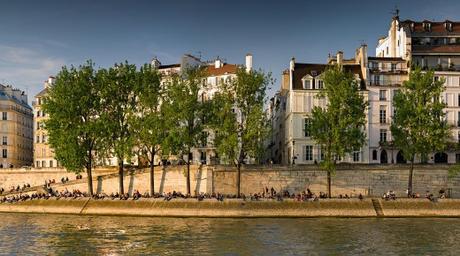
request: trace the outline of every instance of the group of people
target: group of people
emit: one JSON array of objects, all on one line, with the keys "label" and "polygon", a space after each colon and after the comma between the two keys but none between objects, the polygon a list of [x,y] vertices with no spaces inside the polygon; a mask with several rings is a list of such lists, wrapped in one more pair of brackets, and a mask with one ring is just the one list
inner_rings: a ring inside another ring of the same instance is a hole
[{"label": "group of people", "polygon": [[[26,189],[31,187],[32,186],[28,183],[26,183],[21,186],[19,185],[15,186],[11,186],[11,187],[9,191],[10,193],[15,192],[21,192],[26,190]],[[4,187],[0,188],[0,195],[4,193],[5,191]]]},{"label": "group of people", "polygon": [[386,201],[391,200],[396,200],[396,193],[392,190],[391,190],[387,191],[387,192],[383,194],[382,199],[385,199]]}]

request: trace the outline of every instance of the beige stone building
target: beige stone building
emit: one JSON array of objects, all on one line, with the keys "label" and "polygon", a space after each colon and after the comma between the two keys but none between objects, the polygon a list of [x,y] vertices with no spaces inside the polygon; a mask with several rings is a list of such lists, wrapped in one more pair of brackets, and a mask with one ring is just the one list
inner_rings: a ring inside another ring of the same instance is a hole
[{"label": "beige stone building", "polygon": [[33,134],[34,156],[33,163],[35,167],[58,167],[58,163],[54,156],[53,151],[47,143],[48,139],[47,132],[44,128],[44,122],[48,117],[46,113],[41,109],[43,103],[43,99],[47,94],[49,88],[54,82],[54,77],[50,76],[48,80],[44,84],[44,89],[36,95],[33,104],[33,120],[34,125]]},{"label": "beige stone building", "polygon": [[33,128],[33,118],[32,109],[27,102],[27,96],[24,91],[16,89],[9,85],[5,86],[0,84],[0,110],[1,114],[0,125],[1,153],[0,168],[15,168],[25,166],[29,166],[32,164],[33,156],[32,152],[33,146],[32,130]]}]

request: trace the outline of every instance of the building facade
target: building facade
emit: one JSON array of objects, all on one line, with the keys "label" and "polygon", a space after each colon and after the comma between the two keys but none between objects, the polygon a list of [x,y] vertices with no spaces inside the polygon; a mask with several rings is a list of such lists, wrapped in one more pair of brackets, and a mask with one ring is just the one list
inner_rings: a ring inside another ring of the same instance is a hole
[{"label": "building facade", "polygon": [[[204,67],[205,79],[203,82],[203,86],[199,92],[200,101],[201,100],[205,101],[213,98],[214,94],[219,91],[219,87],[222,83],[226,83],[235,78],[239,67],[244,67],[247,71],[252,70],[252,63],[253,59],[251,54],[247,54],[245,57],[245,65],[230,64],[223,61],[219,58],[211,61],[204,61],[199,58],[188,54],[186,54],[181,58],[180,63],[164,65],[156,58],[151,61],[152,65],[158,68],[159,72],[163,75],[162,80],[162,85],[167,87],[171,74],[180,74],[188,67]],[[190,156],[186,156],[184,158],[190,157],[193,164],[212,164],[219,163],[219,158],[214,147],[213,142],[214,134],[212,130],[209,129],[204,131],[203,137],[205,138],[200,146],[193,148]],[[156,156],[155,162],[161,161],[160,157]]]},{"label": "building facade", "polygon": [[54,157],[54,153],[52,149],[48,143],[48,137],[47,132],[43,123],[49,118],[47,113],[42,110],[42,105],[50,87],[54,84],[54,77],[50,76],[47,81],[44,82],[44,89],[37,94],[34,99],[33,104],[34,127],[33,132],[34,144],[34,156],[33,163],[35,168],[41,168],[58,167],[58,161]]},{"label": "building facade", "polygon": [[[397,14],[391,21],[388,36],[380,39],[376,48],[376,54],[380,62],[391,62],[394,69],[393,76],[394,80],[391,80],[391,88],[388,92],[391,98],[391,89],[394,92],[401,83],[403,81],[408,79],[407,72],[416,67],[420,67],[424,70],[434,70],[434,80],[444,80],[445,90],[442,95],[442,99],[447,105],[445,110],[447,122],[451,125],[451,142],[456,143],[460,142],[460,22],[454,22],[447,20],[439,22],[435,22],[427,20],[422,21],[400,20]],[[434,152],[428,157],[428,162],[433,163],[451,163],[460,162],[460,152],[453,147],[451,147],[442,152]],[[379,155],[384,151],[395,151],[391,153],[391,162],[406,162],[399,150],[392,148],[391,145],[381,147]],[[391,134],[387,134],[387,140],[391,141]],[[389,109],[391,107],[391,99],[387,103]],[[380,85],[379,90],[386,90]],[[375,130],[374,135],[379,131]]]},{"label": "building facade", "polygon": [[[324,64],[304,63],[297,63],[293,57],[290,62],[289,69],[283,72],[282,84],[280,93],[286,96],[286,105],[284,114],[277,114],[284,117],[283,124],[275,124],[275,126],[284,127],[282,131],[284,137],[281,143],[281,164],[313,164],[321,162],[323,157],[323,153],[320,146],[312,139],[308,131],[308,127],[311,113],[314,107],[327,107],[327,99],[316,97],[323,88],[322,74],[329,65],[338,65],[347,72],[351,72],[359,83],[361,88],[361,92],[366,100],[368,96],[365,86],[366,76],[365,68],[367,55],[365,45],[357,50],[354,59],[343,59],[343,53],[339,51],[335,57],[329,57],[328,62]],[[351,154],[344,157],[341,161],[346,162],[364,163],[368,162],[368,146],[367,144],[362,148],[357,150]],[[368,126],[364,127],[367,132]],[[278,128],[271,128],[275,130]]]},{"label": "building facade", "polygon": [[[283,72],[279,95],[285,95],[286,106],[283,113],[274,114],[273,117],[283,115],[285,120],[272,122],[272,129],[276,131],[280,127],[285,127],[284,136],[281,143],[282,159],[281,164],[310,164],[320,162],[322,157],[321,149],[309,136],[305,128],[308,124],[308,117],[314,106],[325,106],[326,102],[315,97],[322,87],[321,74],[328,65],[336,64],[353,73],[362,85],[362,92],[369,105],[366,112],[367,122],[365,129],[367,136],[367,143],[363,148],[346,157],[341,161],[376,164],[397,163],[407,163],[401,151],[393,146],[390,127],[394,112],[393,98],[403,84],[409,77],[409,72],[418,65],[424,70],[434,70],[435,75],[434,79],[444,81],[445,89],[442,98],[447,105],[445,111],[447,120],[451,127],[451,142],[455,144],[460,142],[460,22],[453,22],[448,20],[441,22],[433,22],[426,20],[419,22],[408,20],[400,21],[399,16],[394,16],[391,22],[388,35],[379,39],[376,49],[376,57],[367,57],[367,46],[363,45],[357,49],[353,59],[343,59],[343,53],[339,52],[335,57],[329,57],[327,64],[296,63],[294,59],[291,60],[289,69]],[[454,146],[442,152],[434,152],[429,155],[428,163],[451,163],[460,162],[460,153]],[[269,147],[271,158],[278,157]]]},{"label": "building facade", "polygon": [[1,115],[0,124],[1,148],[1,153],[0,168],[17,168],[31,165],[33,160],[33,137],[33,119],[32,108],[28,105],[27,96],[24,91],[16,89],[9,85],[5,86],[0,84],[0,107]]}]

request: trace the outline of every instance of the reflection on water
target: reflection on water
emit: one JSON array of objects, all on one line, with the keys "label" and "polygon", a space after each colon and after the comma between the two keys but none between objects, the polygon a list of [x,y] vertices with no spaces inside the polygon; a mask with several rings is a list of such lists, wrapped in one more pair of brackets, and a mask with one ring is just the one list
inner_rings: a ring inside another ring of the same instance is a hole
[{"label": "reflection on water", "polygon": [[294,219],[219,219],[120,217],[48,215],[0,214],[0,254],[39,255],[146,255],[282,255],[437,255],[460,255],[460,244],[458,240],[460,232],[460,219],[377,219],[373,218],[359,219],[330,218]]}]

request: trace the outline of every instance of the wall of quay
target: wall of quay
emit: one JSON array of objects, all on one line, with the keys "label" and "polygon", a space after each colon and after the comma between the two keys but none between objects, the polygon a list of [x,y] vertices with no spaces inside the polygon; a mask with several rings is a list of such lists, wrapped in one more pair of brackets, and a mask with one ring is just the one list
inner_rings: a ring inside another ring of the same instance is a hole
[{"label": "wall of quay", "polygon": [[[332,178],[332,196],[347,195],[356,197],[360,194],[366,196],[379,197],[389,190],[395,191],[398,197],[405,197],[407,188],[409,171],[409,165],[340,165]],[[281,191],[286,190],[297,193],[309,189],[315,193],[327,192],[327,185],[326,172],[321,170],[318,166],[308,165],[304,166],[245,166],[241,172],[241,192],[247,195],[251,193],[262,193],[266,188]],[[6,189],[27,183],[33,186],[42,186],[45,180],[55,179],[57,183],[53,185],[57,190],[69,189],[67,190],[78,189],[85,192],[87,188],[85,173],[82,180],[75,181],[75,174],[66,172],[64,169],[51,168],[45,169],[16,170],[0,171],[0,186]],[[191,193],[212,193],[235,194],[237,171],[233,166],[199,166],[193,165],[191,169]],[[439,190],[444,189],[454,198],[460,198],[460,176],[449,177],[448,172],[449,165],[415,165],[413,182],[414,192],[419,193],[423,196],[428,191],[437,195]],[[176,191],[185,193],[186,189],[185,166],[169,166],[165,167],[155,167],[155,191],[159,193]],[[118,175],[116,169],[111,168],[96,170],[93,175],[94,192],[110,194],[118,191]],[[140,193],[149,192],[149,169],[143,169],[125,172],[124,182],[125,192],[131,193],[138,189]],[[68,177],[72,182],[65,184],[60,184],[61,177]]]}]

